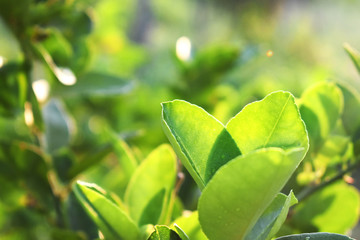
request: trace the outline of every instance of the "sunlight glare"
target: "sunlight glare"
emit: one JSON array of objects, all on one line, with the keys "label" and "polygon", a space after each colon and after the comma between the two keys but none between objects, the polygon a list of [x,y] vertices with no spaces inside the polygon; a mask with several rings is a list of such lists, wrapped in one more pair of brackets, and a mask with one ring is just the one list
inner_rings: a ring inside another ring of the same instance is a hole
[{"label": "sunlight glare", "polygon": [[98,231],[99,239],[102,239],[100,240],[105,239],[104,235],[103,234],[101,231]]},{"label": "sunlight glare", "polygon": [[5,63],[5,58],[1,56],[0,57],[0,69]]},{"label": "sunlight glare", "polygon": [[30,127],[31,126],[34,124],[34,118],[32,110],[32,107],[30,102],[25,102],[24,109],[24,116],[26,125]]},{"label": "sunlight glare", "polygon": [[176,42],[176,54],[179,59],[185,61],[189,60],[191,56],[191,42],[189,38],[184,36],[182,37],[180,37]]},{"label": "sunlight glare", "polygon": [[70,86],[75,84],[77,80],[75,74],[68,68],[56,67],[54,70],[55,74],[60,82],[65,85]]},{"label": "sunlight glare", "polygon": [[266,53],[267,57],[272,57],[274,53],[273,52],[272,50],[268,50]]},{"label": "sunlight glare", "polygon": [[41,79],[37,80],[32,83],[32,87],[36,97],[39,102],[43,102],[48,98],[50,89],[49,83],[45,80],[44,79]]}]

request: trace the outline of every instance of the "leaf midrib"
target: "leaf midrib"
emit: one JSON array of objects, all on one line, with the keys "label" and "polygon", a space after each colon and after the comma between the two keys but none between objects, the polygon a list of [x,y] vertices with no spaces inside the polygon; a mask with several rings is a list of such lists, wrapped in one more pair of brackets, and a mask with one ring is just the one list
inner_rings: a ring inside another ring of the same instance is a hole
[{"label": "leaf midrib", "polygon": [[291,96],[289,95],[287,100],[282,109],[277,120],[272,129],[269,135],[265,141],[265,142],[261,148],[265,148],[269,142],[276,128],[279,123],[279,122],[282,117],[282,116]]},{"label": "leaf midrib", "polygon": [[206,185],[199,172],[192,158],[187,149],[184,145],[182,140],[180,136],[173,132],[171,128],[169,128],[171,132],[171,133],[175,138],[177,142],[178,142],[182,152],[183,152],[186,158],[189,159],[189,162],[195,173],[197,175],[201,182],[204,187]]}]

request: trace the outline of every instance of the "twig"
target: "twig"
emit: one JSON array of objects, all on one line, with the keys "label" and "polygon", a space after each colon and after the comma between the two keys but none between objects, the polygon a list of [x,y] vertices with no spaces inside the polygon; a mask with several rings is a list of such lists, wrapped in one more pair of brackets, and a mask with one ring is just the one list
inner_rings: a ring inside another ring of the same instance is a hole
[{"label": "twig", "polygon": [[306,188],[297,195],[298,200],[299,202],[302,201],[310,196],[316,192],[337,181],[341,179],[348,173],[354,170],[358,167],[360,167],[360,161],[358,158],[357,160],[354,164],[350,165],[345,169],[341,171],[336,175],[332,178],[327,181],[323,182],[318,185],[313,186],[308,188]]}]

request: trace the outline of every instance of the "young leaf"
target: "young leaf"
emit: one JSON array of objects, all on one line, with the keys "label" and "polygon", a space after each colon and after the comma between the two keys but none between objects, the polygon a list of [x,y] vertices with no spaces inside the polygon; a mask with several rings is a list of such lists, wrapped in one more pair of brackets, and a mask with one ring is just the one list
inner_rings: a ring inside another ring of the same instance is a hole
[{"label": "young leaf", "polygon": [[342,235],[331,233],[305,233],[301,234],[298,234],[286,236],[274,239],[277,240],[355,240],[355,239]]},{"label": "young leaf", "polygon": [[296,148],[300,147],[303,148],[302,156],[299,158],[303,158],[308,148],[308,139],[304,124],[301,118],[293,96],[288,92],[279,91],[270,94],[260,101],[249,104],[243,108],[244,109],[228,122],[226,128],[236,142],[242,153],[245,154],[260,148],[277,147],[284,149]]},{"label": "young leaf", "polygon": [[161,215],[166,212],[165,206],[166,206],[165,202],[168,198],[171,191],[174,186],[176,178],[176,156],[169,145],[162,145],[154,150],[141,164],[136,170],[131,179],[125,194],[125,202],[129,208],[130,215],[138,225],[152,224],[156,224],[159,222]]},{"label": "young leaf", "polygon": [[318,231],[327,232],[333,232],[343,234],[353,227],[358,222],[359,216],[359,203],[360,199],[358,191],[355,188],[344,183],[339,183],[331,185],[312,195],[296,206],[292,221],[301,231],[312,231],[315,227]]},{"label": "young leaf", "polygon": [[344,46],[344,48],[350,57],[359,73],[360,73],[360,54],[357,50],[352,47],[347,43],[345,43]]},{"label": "young leaf", "polygon": [[292,149],[286,152],[278,148],[262,149],[237,157],[219,169],[202,193],[198,204],[199,218],[202,229],[209,239],[215,239],[230,240],[243,239],[248,232],[252,229],[258,219],[285,184],[301,160],[293,157],[293,152],[302,152],[304,149]]},{"label": "young leaf", "polygon": [[203,232],[200,225],[198,217],[198,213],[199,212],[195,211],[188,215],[182,216],[178,218],[174,221],[174,226],[175,224],[178,226],[184,231],[191,240],[207,240],[207,238]]},{"label": "young leaf", "polygon": [[222,124],[200,107],[181,100],[174,100],[174,101],[162,103],[162,109],[163,127],[166,135],[172,144],[176,152],[191,175],[201,189],[203,189],[216,171],[227,162],[240,154],[240,152],[234,141]]},{"label": "young leaf", "polygon": [[122,209],[118,207],[112,199],[106,196],[106,192],[97,186],[93,184],[89,184],[82,182],[78,181],[74,186],[74,191],[76,196],[92,219],[97,225],[107,239],[114,239],[137,240],[139,236],[139,230],[134,222]]},{"label": "young leaf", "polygon": [[182,240],[178,234],[173,230],[166,226],[158,225],[156,227],[155,225],[155,230],[150,236],[148,239],[149,240]]},{"label": "young leaf", "polygon": [[120,138],[113,133],[109,131],[109,137],[114,147],[114,151],[119,160],[121,166],[124,170],[127,180],[129,180],[135,171],[137,166],[137,162],[130,148],[125,141]]},{"label": "young leaf", "polygon": [[180,236],[181,240],[190,240],[190,239],[184,231],[176,224],[174,224],[174,229],[176,233]]},{"label": "young leaf", "polygon": [[321,82],[308,89],[302,94],[301,99],[300,110],[301,116],[305,123],[309,135],[311,148],[317,150],[322,145],[324,141],[335,126],[336,123],[339,118],[343,108],[343,97],[341,92],[339,88],[333,83],[325,82]]},{"label": "young leaf", "polygon": [[258,220],[255,225],[249,233],[245,236],[245,240],[260,240],[271,239],[272,236],[276,234],[279,229],[286,219],[289,209],[291,206],[297,203],[295,196],[291,190],[291,193],[287,196],[281,193],[278,194]]}]

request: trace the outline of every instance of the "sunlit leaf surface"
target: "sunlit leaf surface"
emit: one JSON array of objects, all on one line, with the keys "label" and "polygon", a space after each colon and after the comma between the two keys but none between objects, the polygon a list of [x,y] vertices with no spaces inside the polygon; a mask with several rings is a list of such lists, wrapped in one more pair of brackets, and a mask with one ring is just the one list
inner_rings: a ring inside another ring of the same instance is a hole
[{"label": "sunlit leaf surface", "polygon": [[[209,239],[230,239],[228,240],[242,239],[254,226],[256,222],[287,181],[301,160],[291,157],[295,155],[278,148],[268,148],[256,151],[237,157],[219,169],[202,193],[198,204],[199,218],[203,230]],[[295,149],[292,151],[302,151],[302,149]]]}]

